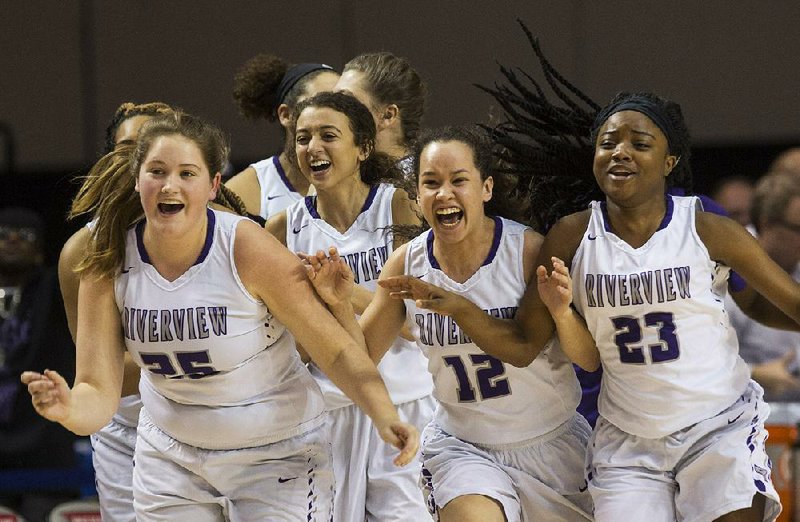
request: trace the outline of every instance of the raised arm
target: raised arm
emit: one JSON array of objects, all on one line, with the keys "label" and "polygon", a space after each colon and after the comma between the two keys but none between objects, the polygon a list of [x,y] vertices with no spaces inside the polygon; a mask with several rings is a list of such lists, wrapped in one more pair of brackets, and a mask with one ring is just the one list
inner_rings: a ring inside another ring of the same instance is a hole
[{"label": "raised arm", "polygon": [[27,384],[36,411],[44,417],[61,424],[78,435],[87,435],[95,432],[109,422],[118,407],[123,377],[123,354],[125,350],[120,319],[114,296],[113,280],[106,278],[99,278],[86,274],[81,277],[78,295],[78,314],[76,372],[75,383],[71,390],[66,382],[56,371],[46,371],[42,373],[27,371],[22,374],[22,382]]},{"label": "raised arm", "polygon": [[696,222],[698,234],[708,250],[711,259],[722,262],[740,274],[748,282],[748,288],[732,294],[737,303],[748,316],[761,323],[771,327],[796,330],[800,330],[800,286],[779,266],[775,263],[752,236],[739,224],[728,218],[703,212],[698,212]]},{"label": "raised arm", "polygon": [[279,243],[272,235],[264,233],[255,223],[243,221],[238,224],[234,249],[236,265],[245,287],[268,306],[270,310],[295,336],[323,372],[372,419],[383,439],[401,449],[401,453],[394,461],[403,466],[412,459],[418,447],[418,433],[414,427],[401,421],[375,365],[327,309],[315,292],[300,260]]}]

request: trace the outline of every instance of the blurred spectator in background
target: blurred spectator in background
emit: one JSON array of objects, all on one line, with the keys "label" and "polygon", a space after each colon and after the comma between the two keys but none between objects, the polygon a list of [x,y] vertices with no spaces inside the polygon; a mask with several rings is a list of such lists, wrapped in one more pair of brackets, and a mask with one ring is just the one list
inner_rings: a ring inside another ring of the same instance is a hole
[{"label": "blurred spectator in background", "polygon": [[794,147],[786,150],[779,154],[773,161],[769,168],[769,172],[779,172],[792,173],[796,175],[800,175],[800,147]]},{"label": "blurred spectator in background", "polygon": [[730,217],[742,225],[746,227],[751,224],[751,212],[754,189],[752,181],[745,177],[741,176],[730,176],[722,179],[716,184],[711,194],[711,198],[720,204],[726,211]]},{"label": "blurred spectator in background", "polygon": [[[46,420],[35,412],[29,395],[20,381],[21,371],[30,368],[58,370],[70,382],[74,379],[75,351],[67,326],[55,269],[44,265],[45,228],[43,218],[35,211],[19,207],[0,208],[0,469],[37,468],[68,468],[75,465],[73,446],[76,436],[59,425]],[[52,507],[59,503],[77,497],[78,491],[73,492],[28,492],[17,494],[0,494],[0,503],[13,508],[29,520],[44,520]]]},{"label": "blurred spectator in background", "polygon": [[[744,315],[729,296],[726,306],[739,339],[741,357],[751,366],[752,376],[765,389],[765,398],[769,401],[800,401],[800,332],[790,332],[766,327]],[[800,177],[782,172],[766,174],[757,184],[753,198],[752,219],[758,241],[771,258],[787,272],[792,273],[800,260]]]}]

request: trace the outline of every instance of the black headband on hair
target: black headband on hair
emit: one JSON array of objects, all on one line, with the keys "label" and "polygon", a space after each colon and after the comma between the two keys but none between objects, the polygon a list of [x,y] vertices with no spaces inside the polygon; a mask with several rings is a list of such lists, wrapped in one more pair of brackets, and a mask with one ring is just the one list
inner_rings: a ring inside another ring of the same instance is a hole
[{"label": "black headband on hair", "polygon": [[667,138],[669,150],[673,151],[675,146],[678,142],[675,132],[669,118],[662,108],[657,105],[651,100],[642,96],[634,96],[609,105],[600,111],[595,118],[592,128],[593,133],[599,129],[611,115],[621,111],[630,110],[642,113],[654,122],[661,130]]},{"label": "black headband on hair", "polygon": [[331,66],[319,63],[303,63],[294,66],[287,70],[282,79],[278,87],[275,102],[276,107],[281,104],[288,93],[301,78],[312,72],[319,70],[334,70]]}]

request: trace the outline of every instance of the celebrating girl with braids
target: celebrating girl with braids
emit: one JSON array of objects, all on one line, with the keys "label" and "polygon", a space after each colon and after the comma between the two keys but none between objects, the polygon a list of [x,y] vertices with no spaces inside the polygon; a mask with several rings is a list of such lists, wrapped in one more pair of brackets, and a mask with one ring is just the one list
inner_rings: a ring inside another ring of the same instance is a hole
[{"label": "celebrating girl with braids", "polygon": [[138,196],[132,196],[123,184],[98,203],[87,256],[82,265],[78,304],[76,380],[72,388],[54,371],[22,373],[38,413],[80,434],[94,433],[108,422],[118,407],[123,378],[123,355],[127,349],[142,370],[140,385],[143,406],[138,421],[133,480],[134,509],[138,520],[330,520],[333,483],[322,395],[296,353],[292,331],[320,366],[370,415],[383,439],[402,449],[395,461],[405,465],[417,451],[417,429],[400,421],[377,371],[364,354],[363,340],[352,323],[352,307],[326,309],[315,295],[297,258],[249,219],[207,208],[217,193],[229,147],[220,129],[194,116],[178,111],[156,116],[141,127],[134,151],[119,149],[103,160],[126,162]]},{"label": "celebrating girl with braids", "polygon": [[[514,321],[495,321],[493,335],[484,335],[485,329],[474,329],[473,341],[497,358],[524,364],[537,357],[554,332],[573,361],[589,371],[603,365],[598,420],[587,455],[588,479],[598,521],[639,520],[662,521],[685,520],[774,521],[781,509],[771,478],[764,423],[770,411],[738,352],[737,340],[723,305],[731,267],[749,283],[732,294],[751,315],[768,324],[795,329],[800,318],[800,287],[767,256],[750,234],[735,221],[705,211],[699,197],[670,195],[670,187],[691,181],[688,132],[679,106],[650,93],[621,93],[602,109],[586,108],[586,98],[546,63],[532,38],[549,83],[564,104],[551,105],[537,84],[536,91],[525,90],[512,72],[506,72],[513,85],[492,90],[504,102],[510,121],[499,128],[496,137],[506,146],[505,159],[511,170],[529,175],[533,207],[540,224],[551,225],[565,208],[549,214],[543,206],[547,196],[557,193],[559,202],[582,204],[597,188],[602,194],[588,208],[559,219],[548,232],[538,256],[537,285],[528,287]],[[593,150],[592,171],[567,159],[570,149],[584,157],[586,139]],[[454,319],[467,325],[478,317],[473,307],[455,310]]]},{"label": "celebrating girl with braids", "polygon": [[260,217],[264,221],[291,204],[302,199],[310,188],[309,180],[302,175],[292,160],[294,145],[288,131],[292,113],[297,103],[320,92],[332,90],[340,75],[329,66],[319,63],[304,63],[293,65],[276,56],[268,54],[259,54],[247,61],[238,72],[234,80],[234,98],[242,115],[251,120],[265,119],[271,122],[276,120],[280,123],[283,142],[281,152],[251,165],[225,183],[241,197],[251,215]]}]

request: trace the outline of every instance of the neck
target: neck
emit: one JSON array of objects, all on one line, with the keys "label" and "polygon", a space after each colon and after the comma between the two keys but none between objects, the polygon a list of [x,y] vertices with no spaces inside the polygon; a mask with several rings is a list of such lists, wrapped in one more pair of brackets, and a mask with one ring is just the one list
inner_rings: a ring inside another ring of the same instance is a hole
[{"label": "neck", "polygon": [[445,242],[438,239],[434,235],[434,254],[443,272],[456,282],[462,283],[469,279],[483,264],[489,254],[493,243],[495,230],[495,222],[492,217],[484,216],[477,230],[456,242]]},{"label": "neck", "polygon": [[387,155],[391,158],[397,160],[407,156],[410,152],[403,142],[402,137],[390,132],[388,129],[377,134],[376,139],[376,150]]},{"label": "neck", "polygon": [[657,231],[663,220],[666,212],[666,199],[662,197],[656,202],[651,200],[645,204],[628,207],[619,206],[607,198],[606,203],[610,229],[619,237],[635,248],[639,247],[645,244],[653,234]]},{"label": "neck", "polygon": [[194,265],[201,253],[205,243],[207,233],[208,221],[207,215],[205,213],[202,219],[189,230],[184,231],[179,234],[175,233],[161,233],[148,223],[146,223],[143,237],[144,246],[152,264],[165,279],[171,281],[176,279]]},{"label": "neck", "polygon": [[279,156],[279,161],[289,181],[298,193],[304,196],[307,195],[310,184],[308,180],[292,163],[285,152],[282,152]]},{"label": "neck", "polygon": [[371,187],[362,181],[357,173],[355,176],[339,183],[333,187],[317,190],[317,211],[321,218],[340,232],[346,231],[353,223],[361,211]]}]

